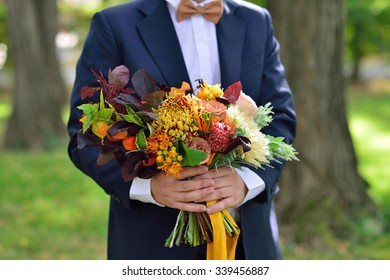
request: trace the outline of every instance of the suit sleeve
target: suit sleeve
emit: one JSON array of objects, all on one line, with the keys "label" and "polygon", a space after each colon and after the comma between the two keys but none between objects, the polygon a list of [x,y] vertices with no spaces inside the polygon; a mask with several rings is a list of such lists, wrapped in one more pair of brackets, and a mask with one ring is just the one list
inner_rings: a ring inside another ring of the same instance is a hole
[{"label": "suit sleeve", "polygon": [[79,123],[79,119],[81,115],[81,111],[75,107],[86,102],[96,102],[98,99],[98,93],[93,97],[88,100],[81,100],[80,95],[80,89],[84,86],[99,86],[92,74],[91,69],[99,73],[100,71],[106,76],[109,70],[114,68],[122,63],[119,50],[115,39],[110,27],[109,23],[103,13],[99,12],[93,16],[90,29],[76,68],[76,77],[70,101],[70,115],[67,127],[70,138],[68,147],[68,151],[70,158],[77,168],[90,177],[108,194],[115,200],[119,202],[125,207],[130,208],[129,190],[131,183],[125,183],[121,177],[121,170],[115,160],[103,166],[97,166],[96,161],[99,154],[99,149],[90,147],[79,149],[77,143],[77,134],[81,127]]},{"label": "suit sleeve", "polygon": [[[264,57],[264,67],[260,92],[261,100],[261,105],[270,102],[273,108],[273,120],[269,126],[263,128],[263,133],[274,136],[281,136],[285,138],[285,142],[292,144],[295,137],[296,123],[296,119],[293,96],[285,76],[285,71],[280,59],[280,53],[279,44],[274,35],[272,23],[270,14],[264,9],[267,33]],[[267,189],[254,199],[261,203],[269,202],[277,189],[277,185],[282,171],[286,162],[281,163],[272,162],[270,167],[254,170],[264,181]]]}]

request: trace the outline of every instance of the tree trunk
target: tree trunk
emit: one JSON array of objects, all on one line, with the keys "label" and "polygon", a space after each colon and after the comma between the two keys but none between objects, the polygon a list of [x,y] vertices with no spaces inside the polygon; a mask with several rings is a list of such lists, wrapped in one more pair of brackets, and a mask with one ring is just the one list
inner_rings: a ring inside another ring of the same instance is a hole
[{"label": "tree trunk", "polygon": [[343,38],[345,15],[345,3],[341,0],[273,0],[268,2],[268,7],[272,15],[277,37],[281,45],[281,54],[289,82],[294,93],[297,113],[297,137],[294,145],[299,153],[300,162],[288,163],[282,176],[281,191],[277,196],[277,208],[281,226],[282,235],[297,242],[304,241],[315,241],[315,236],[340,236],[347,233],[346,222],[351,215],[374,209],[373,203],[367,193],[368,184],[358,175],[357,162],[347,122],[345,107],[343,64]]},{"label": "tree trunk", "polygon": [[66,101],[65,86],[60,73],[56,55],[55,42],[55,36],[57,32],[57,8],[56,1],[34,0],[7,0],[8,25],[10,30],[14,71],[14,98],[13,111],[9,119],[4,141],[7,148],[35,149],[44,149],[56,144],[58,139],[65,135],[65,128],[62,118],[62,108]]},{"label": "tree trunk", "polygon": [[360,79],[360,69],[361,61],[363,54],[361,48],[361,30],[363,27],[363,23],[359,22],[357,22],[354,26],[354,34],[352,40],[353,43],[351,47],[352,55],[352,61],[353,65],[352,69],[351,80],[354,82],[358,82]]}]

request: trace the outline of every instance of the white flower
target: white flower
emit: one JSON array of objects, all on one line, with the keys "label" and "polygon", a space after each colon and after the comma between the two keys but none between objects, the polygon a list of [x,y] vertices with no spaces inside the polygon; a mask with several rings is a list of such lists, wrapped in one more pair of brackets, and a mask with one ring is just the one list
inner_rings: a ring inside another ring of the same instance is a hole
[{"label": "white flower", "polygon": [[255,166],[259,167],[263,164],[269,163],[268,159],[270,155],[269,146],[268,147],[269,142],[263,133],[261,133],[257,125],[252,117],[240,111],[239,107],[235,105],[230,105],[227,111],[227,115],[234,120],[237,126],[237,134],[247,137],[251,143],[251,150],[243,154],[244,161]]}]

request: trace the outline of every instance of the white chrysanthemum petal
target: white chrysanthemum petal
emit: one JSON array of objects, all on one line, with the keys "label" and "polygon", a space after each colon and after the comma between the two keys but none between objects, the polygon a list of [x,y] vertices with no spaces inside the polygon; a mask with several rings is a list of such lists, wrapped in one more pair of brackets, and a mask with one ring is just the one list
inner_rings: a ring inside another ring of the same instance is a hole
[{"label": "white chrysanthemum petal", "polygon": [[268,157],[270,156],[269,146],[268,148],[269,141],[266,139],[264,134],[260,132],[257,125],[252,117],[248,116],[244,113],[239,110],[238,106],[233,105],[228,108],[227,113],[229,117],[235,120],[237,128],[241,135],[246,137],[250,140],[251,144],[251,150],[245,153],[244,154],[244,160],[250,164],[260,167],[262,164],[269,163]]}]

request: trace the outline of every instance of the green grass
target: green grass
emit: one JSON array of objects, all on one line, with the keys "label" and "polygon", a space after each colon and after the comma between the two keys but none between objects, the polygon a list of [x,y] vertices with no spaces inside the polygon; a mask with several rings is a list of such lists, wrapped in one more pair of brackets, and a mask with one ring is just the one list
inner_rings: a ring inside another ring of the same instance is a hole
[{"label": "green grass", "polygon": [[105,259],[107,212],[107,196],[88,178],[76,170],[67,157],[65,147],[57,151],[40,153],[1,152],[0,168],[1,172],[0,181],[0,259]]},{"label": "green grass", "polygon": [[[11,152],[0,149],[0,259],[105,259],[107,219],[108,209],[108,198],[98,186],[74,167],[67,156],[64,143],[55,152]],[[359,88],[350,92],[348,96],[348,113],[351,131],[359,161],[359,172],[371,185],[370,194],[380,210],[376,217],[364,218],[354,224],[355,232],[348,240],[335,240],[330,244],[323,244],[310,248],[293,244],[282,244],[284,259],[390,259],[390,139],[390,91],[378,92],[374,94]],[[1,97],[0,106],[0,137],[3,135],[7,118],[11,112],[9,102]]]},{"label": "green grass", "polygon": [[350,109],[349,113],[350,119],[350,126],[354,140],[355,148],[359,158],[359,170],[363,177],[369,182],[372,187],[370,193],[377,203],[383,206],[390,205],[390,174],[389,170],[390,166],[390,93],[384,93],[370,96],[363,92],[355,92],[350,98]]}]

